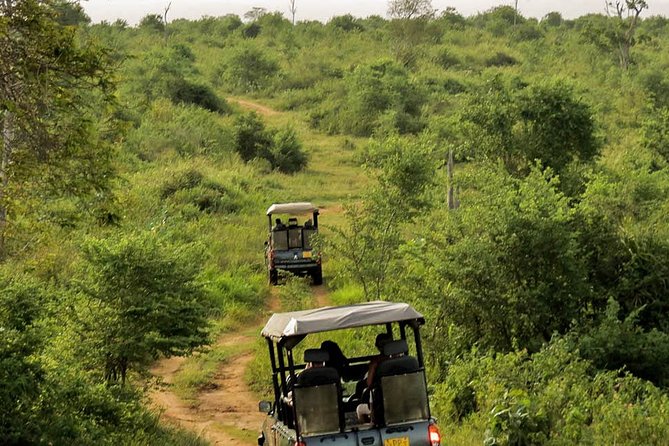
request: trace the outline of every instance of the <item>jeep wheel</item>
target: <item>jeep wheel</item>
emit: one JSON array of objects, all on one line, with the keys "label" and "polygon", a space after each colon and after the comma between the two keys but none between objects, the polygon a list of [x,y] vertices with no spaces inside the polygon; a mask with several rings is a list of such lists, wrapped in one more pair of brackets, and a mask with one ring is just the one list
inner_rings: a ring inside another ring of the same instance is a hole
[{"label": "jeep wheel", "polygon": [[315,285],[322,285],[323,282],[322,269],[319,265],[319,267],[311,273],[312,278],[314,286]]},{"label": "jeep wheel", "polygon": [[269,272],[269,284],[272,285],[277,285],[278,283],[278,271],[275,269],[270,269]]}]

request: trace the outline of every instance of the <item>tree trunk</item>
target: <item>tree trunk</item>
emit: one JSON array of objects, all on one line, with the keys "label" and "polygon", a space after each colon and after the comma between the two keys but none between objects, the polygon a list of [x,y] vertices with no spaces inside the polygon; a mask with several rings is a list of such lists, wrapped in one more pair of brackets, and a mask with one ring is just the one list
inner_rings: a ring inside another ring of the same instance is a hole
[{"label": "tree trunk", "polygon": [[453,172],[454,164],[453,153],[452,149],[449,150],[447,167],[448,183],[448,209],[452,210],[456,208],[455,201],[453,183]]},{"label": "tree trunk", "polygon": [[0,259],[4,259],[6,252],[5,239],[7,224],[7,192],[9,181],[9,172],[8,172],[12,157],[14,138],[14,129],[15,121],[14,114],[9,111],[5,111],[2,121],[2,154],[0,164]]}]

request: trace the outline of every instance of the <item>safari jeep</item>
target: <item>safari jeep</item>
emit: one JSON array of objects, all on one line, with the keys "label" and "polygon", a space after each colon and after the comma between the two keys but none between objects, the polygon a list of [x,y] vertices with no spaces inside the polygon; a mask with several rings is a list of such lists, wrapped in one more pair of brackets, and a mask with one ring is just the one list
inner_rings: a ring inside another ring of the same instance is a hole
[{"label": "safari jeep", "polygon": [[[271,284],[276,285],[278,281],[278,272],[282,270],[297,274],[306,274],[311,276],[314,284],[318,285],[322,284],[322,271],[320,255],[312,250],[312,237],[318,233],[318,221],[319,209],[310,203],[297,203],[272,204],[267,210],[269,225],[269,234],[268,239],[265,243],[265,262],[268,269],[268,277]],[[303,221],[298,220],[301,215]]]},{"label": "safari jeep", "polygon": [[[266,339],[270,358],[274,400],[259,402],[260,410],[267,413],[258,442],[259,446],[441,446],[441,437],[435,421],[430,414],[419,327],[424,324],[424,317],[407,304],[376,301],[353,305],[274,314],[262,330],[262,336]],[[386,341],[376,344],[380,351],[373,352],[375,342],[370,342],[370,355],[345,358],[346,345],[343,349],[329,339],[318,345],[319,340],[336,336],[338,330],[355,330],[342,339],[356,339],[359,348],[367,345],[365,338],[375,332]],[[304,363],[296,357],[303,351]],[[376,366],[372,374],[371,362]]]}]

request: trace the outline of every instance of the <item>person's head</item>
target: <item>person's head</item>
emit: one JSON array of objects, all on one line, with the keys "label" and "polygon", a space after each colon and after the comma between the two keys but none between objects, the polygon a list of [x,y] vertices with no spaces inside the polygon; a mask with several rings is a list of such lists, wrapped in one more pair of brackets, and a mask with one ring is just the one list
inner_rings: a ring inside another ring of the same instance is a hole
[{"label": "person's head", "polygon": [[281,220],[280,218],[276,218],[275,223],[278,225],[282,224]]},{"label": "person's head", "polygon": [[326,364],[338,369],[342,368],[346,364],[347,360],[337,343],[329,340],[322,342],[320,349],[326,351],[329,356],[329,360]]},{"label": "person's head", "polygon": [[392,341],[392,335],[388,333],[381,333],[376,336],[375,343],[375,345],[379,352],[383,352],[383,347],[387,342]]}]

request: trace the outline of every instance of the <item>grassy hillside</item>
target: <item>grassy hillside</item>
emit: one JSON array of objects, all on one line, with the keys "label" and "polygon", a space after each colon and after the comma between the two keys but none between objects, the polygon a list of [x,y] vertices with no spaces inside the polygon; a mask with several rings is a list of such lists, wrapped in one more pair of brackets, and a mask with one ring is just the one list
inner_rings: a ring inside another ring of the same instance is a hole
[{"label": "grassy hillside", "polygon": [[[192,353],[207,345],[222,331],[254,320],[269,294],[262,254],[266,207],[277,201],[311,201],[323,209],[325,278],[336,304],[381,298],[411,302],[429,317],[426,333],[433,408],[450,444],[664,444],[669,424],[668,369],[669,185],[669,82],[666,78],[669,25],[666,18],[643,16],[634,32],[628,66],[621,66],[618,51],[626,22],[596,14],[566,21],[556,12],[539,21],[518,16],[506,6],[467,18],[452,10],[421,20],[337,17],[327,23],[301,22],[294,26],[278,14],[266,14],[246,23],[234,15],[163,23],[159,16],[148,16],[135,28],[120,22],[88,25],[75,4],[19,2],[23,16],[2,6],[0,30],[6,61],[1,83],[2,153],[15,159],[4,169],[0,200],[3,213],[0,328],[6,335],[0,346],[0,402],[10,409],[0,416],[0,439],[6,444],[198,444],[198,439],[161,427],[143,405],[141,387],[148,367],[157,357]],[[450,152],[456,167],[449,181],[446,164]]]}]

